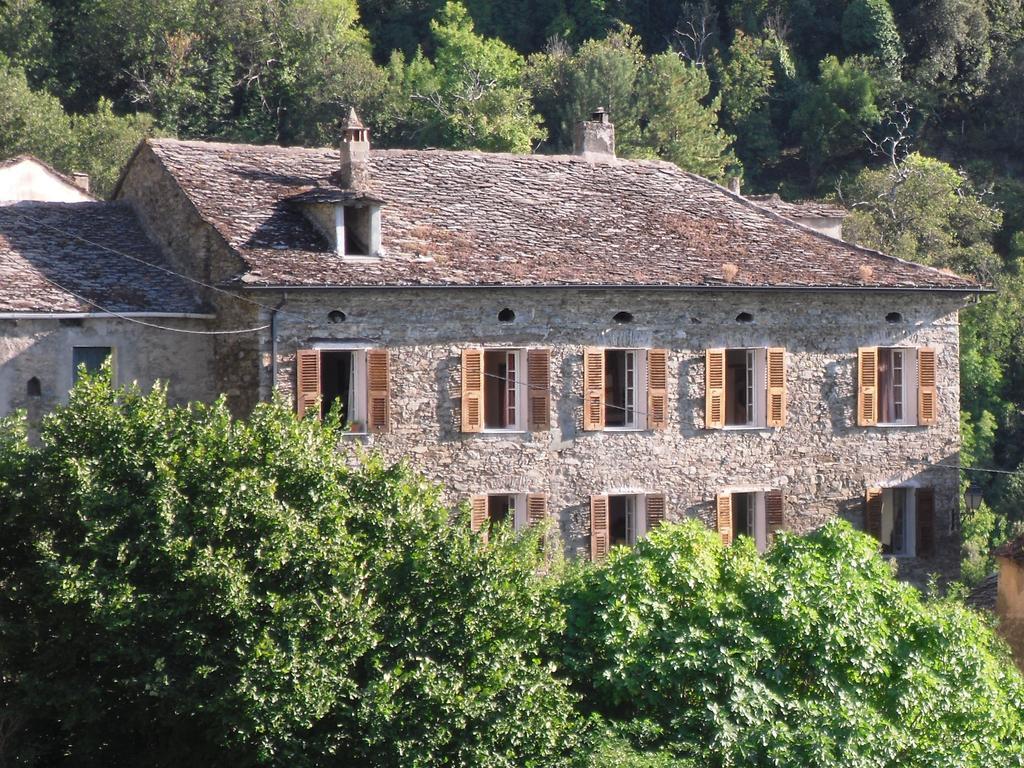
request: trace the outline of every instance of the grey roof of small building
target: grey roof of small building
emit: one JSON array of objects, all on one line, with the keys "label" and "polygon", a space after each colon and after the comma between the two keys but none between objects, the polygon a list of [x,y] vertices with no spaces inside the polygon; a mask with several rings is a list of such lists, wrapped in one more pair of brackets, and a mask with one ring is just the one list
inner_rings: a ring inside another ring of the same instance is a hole
[{"label": "grey roof of small building", "polygon": [[0,206],[0,313],[77,313],[100,312],[97,306],[116,312],[200,313],[204,311],[189,282],[155,267],[168,267],[155,245],[147,238],[132,211],[126,204],[106,202],[23,202]]},{"label": "grey roof of small building", "polygon": [[302,194],[315,199],[333,189],[340,155],[334,150],[151,139],[146,142],[206,222],[211,224],[241,259],[246,270],[235,279],[250,286],[637,286],[723,288],[839,288],[979,290],[975,281],[854,246],[802,227],[677,166],[659,161],[594,162],[571,156],[488,154],[472,151],[410,150],[371,150],[371,196],[382,199],[382,260],[343,262],[290,200]]},{"label": "grey roof of small building", "polygon": [[820,201],[785,201],[776,193],[764,195],[748,195],[747,199],[784,217],[793,219],[800,218],[845,218],[849,213],[845,208]]},{"label": "grey roof of small building", "polygon": [[985,610],[994,612],[996,607],[998,590],[998,574],[991,574],[984,579],[977,585],[972,590],[965,599],[965,603],[970,607],[980,610]]},{"label": "grey roof of small building", "polygon": [[1007,558],[1020,562],[1024,562],[1024,535],[1022,535],[993,549],[991,553],[993,556]]}]

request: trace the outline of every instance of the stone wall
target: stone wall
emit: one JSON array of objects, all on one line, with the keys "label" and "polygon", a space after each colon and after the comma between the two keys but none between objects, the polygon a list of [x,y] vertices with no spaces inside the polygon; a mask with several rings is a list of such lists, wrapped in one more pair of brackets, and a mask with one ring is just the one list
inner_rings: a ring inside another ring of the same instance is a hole
[{"label": "stone wall", "polygon": [[[212,364],[213,347],[210,337],[182,334],[149,328],[123,320],[103,316],[83,319],[0,319],[0,417],[16,409],[26,409],[33,422],[58,403],[65,402],[73,381],[72,348],[76,346],[109,346],[114,348],[116,381],[121,384],[135,381],[148,390],[157,379],[169,383],[169,398],[174,402],[211,401],[217,393]],[[146,321],[169,327],[204,331],[212,327],[212,322],[195,319],[155,318]],[[27,384],[34,377],[39,380],[41,396],[28,396]]]},{"label": "stone wall", "polygon": [[[782,488],[785,492],[787,528],[808,532],[838,514],[863,528],[865,489],[872,486],[918,485],[936,488],[936,555],[930,559],[898,558],[895,565],[906,577],[919,581],[932,571],[955,577],[958,569],[958,536],[951,525],[958,495],[957,470],[933,466],[959,462],[958,297],[935,293],[872,293],[620,291],[565,289],[361,290],[251,293],[265,304],[283,303],[278,323],[276,388],[290,397],[295,390],[294,350],[327,340],[369,343],[391,349],[391,433],[358,439],[393,460],[408,458],[416,469],[443,485],[452,504],[480,492],[544,492],[550,494],[549,509],[557,517],[568,553],[580,556],[589,552],[589,495],[610,492],[665,492],[670,520],[692,515],[712,524],[712,499],[722,490]],[[551,347],[552,429],[542,433],[464,434],[460,431],[461,351],[466,346]],[[582,432],[582,351],[585,346],[668,348],[669,424],[665,431]],[[788,423],[779,429],[704,430],[704,350],[709,347],[759,347],[780,346],[787,348]],[[936,346],[940,419],[931,427],[856,427],[855,388],[858,345]],[[616,324],[611,317],[621,310],[635,315],[630,325]],[[514,322],[498,322],[497,313],[508,306],[517,314]],[[344,311],[345,322],[330,323],[330,310]],[[753,314],[753,323],[736,322],[740,311]],[[892,311],[903,315],[899,323],[885,321]]]}]

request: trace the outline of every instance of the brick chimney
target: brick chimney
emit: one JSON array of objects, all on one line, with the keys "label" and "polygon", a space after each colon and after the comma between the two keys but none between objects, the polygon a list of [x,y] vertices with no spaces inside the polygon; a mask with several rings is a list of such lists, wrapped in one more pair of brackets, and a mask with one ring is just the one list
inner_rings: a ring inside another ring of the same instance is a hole
[{"label": "brick chimney", "polygon": [[588,119],[577,123],[574,134],[574,154],[590,159],[615,158],[615,146],[614,127],[606,110],[602,107],[597,107]]},{"label": "brick chimney", "polygon": [[369,134],[368,130],[359,119],[354,109],[350,107],[349,115],[341,127],[342,133],[340,148],[340,180],[342,188],[351,190],[364,191],[370,187],[369,155],[370,151]]},{"label": "brick chimney", "polygon": [[72,172],[72,178],[74,183],[78,188],[87,193],[91,193],[91,183],[89,174],[81,172]]}]

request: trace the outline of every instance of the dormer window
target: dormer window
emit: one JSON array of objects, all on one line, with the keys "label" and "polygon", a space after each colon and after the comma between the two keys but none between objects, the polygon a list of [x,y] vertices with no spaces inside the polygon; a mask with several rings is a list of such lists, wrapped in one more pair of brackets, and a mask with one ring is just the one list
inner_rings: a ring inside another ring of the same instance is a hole
[{"label": "dormer window", "polygon": [[338,255],[347,258],[380,258],[380,235],[381,231],[380,204],[365,202],[364,203],[342,204],[335,205],[335,243]]}]

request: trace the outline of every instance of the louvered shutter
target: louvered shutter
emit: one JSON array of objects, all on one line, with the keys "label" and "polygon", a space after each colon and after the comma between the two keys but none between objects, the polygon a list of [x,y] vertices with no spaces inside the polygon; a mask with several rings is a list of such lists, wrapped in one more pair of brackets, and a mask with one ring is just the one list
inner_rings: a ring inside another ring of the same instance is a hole
[{"label": "louvered shutter", "polygon": [[883,491],[879,488],[869,488],[866,493],[866,507],[865,530],[867,534],[880,541],[882,537],[882,519]]},{"label": "louvered shutter", "polygon": [[935,423],[937,407],[936,376],[936,349],[928,347],[918,349],[918,425],[931,425]]},{"label": "louvered shutter", "polygon": [[785,529],[784,510],[784,497],[781,490],[770,490],[765,493],[765,512],[767,536],[769,544],[773,541],[776,533]]},{"label": "louvered shutter", "polygon": [[487,505],[488,497],[485,495],[475,495],[470,497],[471,530],[477,532],[485,528],[488,516],[487,511]]},{"label": "louvered shutter", "polygon": [[609,547],[609,501],[606,495],[593,495],[591,499],[591,559],[596,562],[602,560],[608,555]]},{"label": "louvered shutter", "polygon": [[928,558],[934,554],[935,532],[935,517],[934,488],[917,488],[916,493],[916,553],[918,557]]},{"label": "louvered shutter", "polygon": [[860,347],[858,353],[857,425],[861,426],[876,425],[878,417],[877,413],[878,393],[877,387],[878,367],[878,347]]},{"label": "louvered shutter", "polygon": [[526,502],[527,522],[528,526],[533,526],[543,522],[547,518],[548,512],[548,500],[546,494],[538,493],[532,493],[527,495]]},{"label": "louvered shutter", "polygon": [[483,367],[484,350],[479,348],[463,349],[462,356],[462,398],[461,403],[462,431],[469,433],[482,432],[484,427],[484,374]]},{"label": "louvered shutter", "polygon": [[770,427],[781,427],[785,425],[787,413],[785,356],[785,348],[768,348],[766,355],[767,405],[766,424]]},{"label": "louvered shutter", "polygon": [[604,350],[600,348],[585,348],[584,353],[584,367],[583,427],[584,431],[596,431],[603,430],[605,426],[605,389]]},{"label": "louvered shutter", "polygon": [[646,530],[649,532],[654,528],[664,522],[666,511],[666,499],[664,494],[648,494],[645,499],[646,517]]},{"label": "louvered shutter", "polygon": [[306,414],[307,410],[318,404],[321,396],[320,350],[298,350],[296,354],[296,412],[301,416]]},{"label": "louvered shutter", "polygon": [[528,410],[528,427],[530,431],[545,431],[550,429],[550,350],[543,348],[535,348],[527,350]]},{"label": "louvered shutter", "polygon": [[725,427],[725,349],[707,349],[706,354],[706,388],[705,427],[709,429]]},{"label": "louvered shutter", "polygon": [[727,546],[732,544],[733,536],[732,498],[730,493],[716,495],[716,526],[723,543]]},{"label": "louvered shutter", "polygon": [[366,352],[367,386],[367,431],[373,433],[382,433],[390,430],[390,395],[389,354],[387,349],[371,349]]},{"label": "louvered shutter", "polygon": [[667,350],[661,349],[650,349],[647,354],[648,397],[647,412],[647,428],[652,429],[666,429],[668,418],[667,385]]}]

